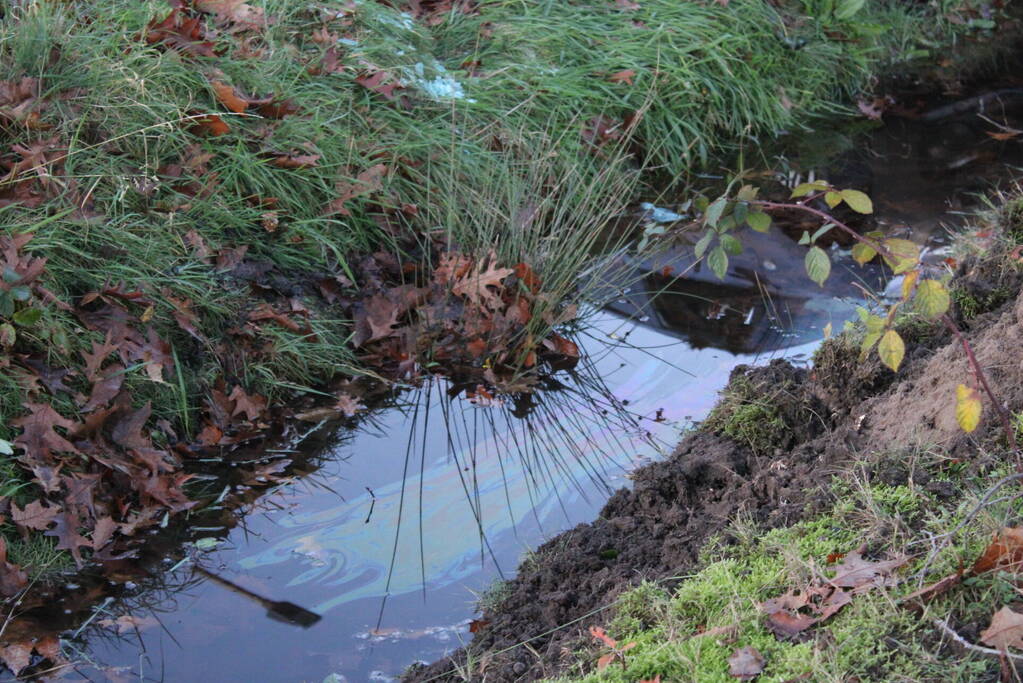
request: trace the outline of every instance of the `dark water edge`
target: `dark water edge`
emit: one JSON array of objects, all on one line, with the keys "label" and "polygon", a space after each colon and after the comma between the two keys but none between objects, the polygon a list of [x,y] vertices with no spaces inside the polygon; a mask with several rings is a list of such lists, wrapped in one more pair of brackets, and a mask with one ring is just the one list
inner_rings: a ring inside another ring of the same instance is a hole
[{"label": "dark water edge", "polygon": [[[702,271],[680,281],[665,272],[683,272],[690,256],[684,244],[656,260],[632,265],[646,273],[642,285],[622,293],[610,311],[595,314],[577,337],[585,360],[574,373],[562,371],[530,401],[486,407],[448,396],[442,382],[403,394],[401,404],[375,415],[355,432],[311,434],[298,445],[300,466],[292,478],[252,501],[238,524],[209,514],[180,535],[161,538],[165,556],[148,567],[147,577],[113,575],[110,585],[71,586],[59,603],[48,606],[55,622],[72,614],[76,625],[65,633],[65,653],[86,679],[262,681],[391,680],[415,660],[434,660],[468,641],[478,595],[503,577],[510,577],[531,548],[597,513],[615,489],[629,484],[630,472],[670,451],[683,431],[707,414],[734,366],[782,357],[806,363],[829,322],[837,332],[860,299],[857,285],[883,290],[875,275],[854,265],[841,243],[834,246],[835,276],[822,291],[802,274],[802,248],[780,231],[764,238],[743,235],[747,250],[722,283]],[[1023,162],[1023,145],[1016,139],[998,141],[988,135],[992,125],[970,110],[938,121],[895,120],[842,160],[842,172],[860,176],[878,207],[878,223],[887,231],[926,244],[937,268],[945,256],[944,227],[979,205],[975,194],[1011,177]],[[1009,125],[1018,119],[1008,107],[993,114]],[[319,616],[296,626],[304,611]]]}]

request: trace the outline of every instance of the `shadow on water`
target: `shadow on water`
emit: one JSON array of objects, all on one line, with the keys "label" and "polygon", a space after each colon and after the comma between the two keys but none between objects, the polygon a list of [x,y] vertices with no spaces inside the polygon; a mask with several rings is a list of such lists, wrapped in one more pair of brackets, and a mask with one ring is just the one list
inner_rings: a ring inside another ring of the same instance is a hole
[{"label": "shadow on water", "polygon": [[[592,517],[636,467],[668,453],[682,431],[706,415],[734,366],[778,355],[805,361],[830,323],[836,331],[852,316],[864,289],[881,292],[886,284],[877,270],[854,266],[844,245],[833,245],[834,273],[823,290],[803,275],[804,248],[774,227],[771,234],[743,233],[744,253],[732,259],[724,282],[693,261],[691,239],[654,259],[621,263],[639,276],[638,285],[620,294],[608,310],[595,312],[576,338],[583,353],[578,367],[549,375],[538,390],[493,402],[440,379],[397,393],[389,406],[368,416],[354,431],[326,427],[293,437],[288,451],[293,465],[270,490],[244,481],[233,493],[247,500],[240,513],[212,507],[192,517],[187,528],[159,531],[146,559],[108,563],[106,574],[54,592],[49,604],[36,605],[8,623],[8,629],[64,629],[64,650],[80,675],[91,680],[341,681],[390,680],[415,660],[433,660],[468,640],[476,602],[500,600],[500,584],[541,541]],[[842,163],[865,174],[879,209],[878,224],[940,250],[943,234],[934,227],[970,205],[964,187],[984,188],[1010,164],[1023,162],[1023,145],[1010,140],[990,149],[989,125],[969,112],[944,118],[898,122],[876,132]],[[936,169],[937,158],[953,160]]]}]

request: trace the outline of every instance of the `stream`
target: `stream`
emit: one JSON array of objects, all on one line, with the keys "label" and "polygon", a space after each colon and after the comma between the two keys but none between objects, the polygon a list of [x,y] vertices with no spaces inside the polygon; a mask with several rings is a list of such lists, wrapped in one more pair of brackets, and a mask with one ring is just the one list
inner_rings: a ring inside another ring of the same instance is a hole
[{"label": "stream", "polygon": [[[469,641],[478,603],[544,540],[595,517],[613,490],[628,485],[632,470],[669,454],[683,431],[706,416],[735,366],[782,357],[808,364],[829,323],[837,333],[862,301],[860,286],[882,292],[886,284],[877,268],[857,266],[842,245],[831,246],[835,270],[823,289],[803,274],[803,247],[774,227],[769,235],[741,234],[747,252],[734,259],[724,282],[700,268],[679,279],[691,260],[691,249],[679,247],[655,259],[630,265],[646,276],[605,310],[591,312],[577,337],[582,359],[575,369],[560,371],[528,399],[483,406],[450,395],[442,379],[404,393],[398,404],[369,416],[357,429],[301,442],[305,467],[251,502],[238,525],[207,523],[190,528],[185,557],[157,562],[146,581],[120,581],[117,597],[93,598],[89,617],[65,635],[65,649],[79,675],[91,680],[202,681],[394,681],[411,662],[433,660]],[[998,141],[986,134],[994,127],[970,112],[936,123],[898,119],[873,132],[851,158],[875,200],[878,222],[886,231],[924,243],[936,264],[945,257],[946,227],[977,205],[976,194],[1011,176],[1023,161],[1019,138]]]}]

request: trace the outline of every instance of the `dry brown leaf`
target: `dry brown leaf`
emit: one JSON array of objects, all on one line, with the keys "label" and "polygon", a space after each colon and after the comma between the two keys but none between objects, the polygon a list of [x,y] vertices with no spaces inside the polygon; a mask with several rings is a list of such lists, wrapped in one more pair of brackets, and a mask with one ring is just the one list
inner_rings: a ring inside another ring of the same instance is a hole
[{"label": "dry brown leaf", "polygon": [[998,569],[1003,569],[1009,571],[1018,571],[1023,563],[1023,527],[1005,527],[996,533],[994,538],[974,564],[970,572],[975,575]]},{"label": "dry brown leaf", "polygon": [[735,651],[728,659],[730,675],[741,680],[746,681],[754,679],[762,673],[766,664],[766,660],[756,648],[750,647],[743,647]]},{"label": "dry brown leaf", "polygon": [[1014,611],[1007,607],[1002,607],[993,617],[989,627],[980,634],[982,642],[1005,652],[1010,647],[1023,650],[1023,615]]},{"label": "dry brown leaf", "polygon": [[891,585],[895,581],[891,577],[891,572],[909,562],[907,556],[899,556],[892,560],[878,561],[863,560],[862,553],[863,547],[846,554],[841,564],[835,567],[836,574],[829,582],[834,585],[845,588],[857,588],[869,586]]}]

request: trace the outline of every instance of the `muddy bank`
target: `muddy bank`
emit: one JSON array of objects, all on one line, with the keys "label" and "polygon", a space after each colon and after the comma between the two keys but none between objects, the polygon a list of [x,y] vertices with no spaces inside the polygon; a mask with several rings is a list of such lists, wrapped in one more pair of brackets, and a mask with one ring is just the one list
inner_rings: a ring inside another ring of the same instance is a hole
[{"label": "muddy bank", "polygon": [[[826,482],[858,455],[873,451],[897,451],[915,443],[937,444],[953,454],[975,452],[978,445],[1003,440],[995,409],[985,400],[985,416],[979,429],[969,436],[957,429],[954,413],[955,385],[971,380],[961,345],[939,326],[910,320],[899,329],[907,343],[906,361],[897,376],[888,371],[875,359],[858,362],[859,349],[844,336],[826,343],[818,353],[813,371],[793,367],[781,360],[760,368],[738,367],[710,423],[721,432],[739,416],[735,408],[759,397],[777,440],[773,451],[733,430],[734,439],[704,429],[687,435],[670,458],[637,471],[632,490],[618,490],[594,522],[576,527],[545,544],[519,568],[519,575],[504,588],[501,602],[484,613],[469,652],[459,651],[447,660],[408,671],[407,681],[466,680],[509,681],[531,681],[559,673],[590,626],[608,618],[599,611],[624,590],[646,579],[667,580],[691,573],[698,565],[702,545],[741,514],[763,529],[787,526],[824,508],[830,500]],[[999,282],[1012,293],[992,311],[975,312],[964,332],[996,393],[1010,411],[1023,407],[1023,368],[1017,353],[1023,333],[1023,302],[1017,277]],[[954,286],[969,291],[990,283],[991,271],[980,262],[963,263]],[[955,311],[963,326],[963,310]]]}]

